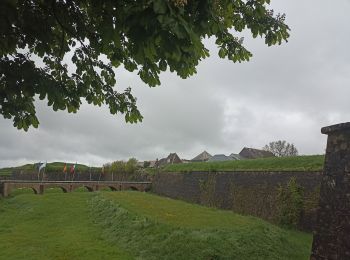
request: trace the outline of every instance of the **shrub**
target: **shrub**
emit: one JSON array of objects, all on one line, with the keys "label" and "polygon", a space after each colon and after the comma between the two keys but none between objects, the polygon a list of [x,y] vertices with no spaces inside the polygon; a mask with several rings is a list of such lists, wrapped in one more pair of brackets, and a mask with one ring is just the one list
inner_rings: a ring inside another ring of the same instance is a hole
[{"label": "shrub", "polygon": [[304,200],[303,197],[303,190],[301,186],[297,183],[294,177],[289,180],[289,181],[286,187],[280,186],[278,189],[279,215],[278,213],[278,223],[283,226],[291,227],[296,228],[300,220],[303,209]]}]

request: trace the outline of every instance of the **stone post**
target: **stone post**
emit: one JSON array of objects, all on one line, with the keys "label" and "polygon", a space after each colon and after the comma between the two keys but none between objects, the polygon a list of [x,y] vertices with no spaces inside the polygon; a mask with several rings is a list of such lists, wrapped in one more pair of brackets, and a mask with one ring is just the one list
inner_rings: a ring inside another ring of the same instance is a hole
[{"label": "stone post", "polygon": [[350,259],[350,122],[321,128],[321,132],[328,135],[327,145],[323,177],[321,187],[317,221],[313,239],[312,251],[310,259],[315,260],[327,259],[332,260],[341,260]]},{"label": "stone post", "polygon": [[3,196],[4,198],[4,183],[2,182],[0,182],[0,197],[2,197]]}]

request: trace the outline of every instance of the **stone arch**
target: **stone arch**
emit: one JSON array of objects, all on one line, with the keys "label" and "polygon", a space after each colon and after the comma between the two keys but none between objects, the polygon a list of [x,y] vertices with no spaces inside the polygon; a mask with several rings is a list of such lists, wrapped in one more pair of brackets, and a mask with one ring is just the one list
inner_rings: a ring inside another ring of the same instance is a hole
[{"label": "stone arch", "polygon": [[33,194],[38,194],[41,192],[37,189],[38,188],[33,186],[29,188],[33,190],[32,191],[35,193]]},{"label": "stone arch", "polygon": [[136,191],[140,191],[139,190],[137,187],[133,186],[129,186],[128,190]]},{"label": "stone arch", "polygon": [[4,196],[6,196],[10,195],[13,191],[20,190],[25,190],[26,193],[31,191],[35,194],[39,194],[39,190],[36,187],[32,186],[20,186],[14,185],[16,186],[9,185],[6,190],[6,195]]},{"label": "stone arch", "polygon": [[93,192],[94,191],[93,187],[85,185],[83,187],[89,191],[89,192]]},{"label": "stone arch", "polygon": [[118,189],[114,186],[107,186],[109,187],[111,191],[117,191]]},{"label": "stone arch", "polygon": [[68,191],[68,189],[67,188],[63,186],[59,186],[59,188],[64,192],[62,193],[67,193]]},{"label": "stone arch", "polygon": [[77,191],[77,190],[87,192],[85,191],[92,192],[94,191],[94,189],[92,186],[86,185],[73,185],[72,184],[71,189],[72,192]]}]

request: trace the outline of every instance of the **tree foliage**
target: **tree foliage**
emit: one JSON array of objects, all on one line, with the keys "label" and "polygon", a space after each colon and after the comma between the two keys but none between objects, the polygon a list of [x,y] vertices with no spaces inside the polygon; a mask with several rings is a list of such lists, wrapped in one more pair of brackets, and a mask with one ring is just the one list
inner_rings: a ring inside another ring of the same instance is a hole
[{"label": "tree foliage", "polygon": [[137,162],[138,162],[135,158],[131,158],[126,162],[125,167],[125,172],[131,174],[135,173],[137,169]]},{"label": "tree foliage", "polygon": [[[155,0],[125,1],[102,0],[98,1],[88,0],[77,1],[69,0],[53,0],[49,1],[29,0],[1,0],[0,5],[0,112],[5,118],[12,119],[16,128],[26,130],[31,126],[38,127],[39,122],[37,116],[34,102],[36,97],[42,100],[46,98],[54,111],[63,110],[76,113],[84,99],[90,104],[99,105],[106,104],[112,114],[124,114],[126,122],[135,123],[143,119],[137,107],[136,100],[129,87],[122,91],[116,84],[115,69],[122,65],[130,72],[136,71],[142,80],[152,88],[160,84],[159,75],[161,71],[169,70],[184,78],[194,74],[199,61],[209,56],[209,52],[202,43],[204,38],[214,36],[219,50],[218,56],[237,62],[248,61],[252,55],[242,44],[242,40],[232,33],[248,29],[254,37],[263,36],[267,45],[280,44],[289,37],[289,28],[284,22],[284,15],[275,15],[267,8],[271,0],[202,0]],[[72,62],[74,66],[68,68],[68,61]]]},{"label": "tree foliage", "polygon": [[131,174],[135,173],[138,167],[137,165],[138,161],[134,158],[130,158],[127,162],[121,160],[112,162],[113,163],[108,163],[103,165],[105,172],[110,173],[126,173]]},{"label": "tree foliage", "polygon": [[125,162],[121,161],[115,161],[111,163],[111,172],[114,173],[121,173],[125,172]]},{"label": "tree foliage", "polygon": [[287,143],[285,140],[280,140],[272,142],[271,142],[263,147],[264,150],[272,152],[275,156],[280,157],[292,156],[296,156],[298,155],[298,151],[294,144]]}]

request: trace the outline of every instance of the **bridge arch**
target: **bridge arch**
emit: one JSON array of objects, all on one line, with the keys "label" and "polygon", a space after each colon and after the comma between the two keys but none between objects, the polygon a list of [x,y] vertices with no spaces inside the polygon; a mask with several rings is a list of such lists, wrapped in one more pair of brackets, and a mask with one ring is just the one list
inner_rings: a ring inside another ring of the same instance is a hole
[{"label": "bridge arch", "polygon": [[108,186],[108,188],[112,191],[117,191],[118,189],[114,186]]},{"label": "bridge arch", "polygon": [[35,195],[36,194],[43,194],[46,189],[50,188],[54,188],[61,189],[64,193],[73,191],[79,188],[91,192],[99,190],[104,187],[113,191],[126,190],[142,191],[146,191],[150,190],[151,182],[111,182],[105,181],[101,182],[93,181],[77,181],[73,182],[67,181],[36,181],[14,180],[0,181],[0,192],[2,196],[6,197],[10,194],[12,190],[19,188],[26,188],[33,191]]},{"label": "bridge arch", "polygon": [[40,194],[40,188],[39,188],[35,186],[27,187],[30,189],[35,193],[33,194]]},{"label": "bridge arch", "polygon": [[86,185],[81,186],[83,187],[89,192],[93,192],[94,191],[93,187]]},{"label": "bridge arch", "polygon": [[15,187],[17,186],[10,188],[8,190],[9,193],[16,190],[24,190],[31,191],[35,194],[39,194],[40,191],[35,187],[32,186],[28,187]]},{"label": "bridge arch", "polygon": [[67,193],[68,191],[68,189],[67,188],[63,186],[59,186],[59,188],[64,192],[62,193]]}]

